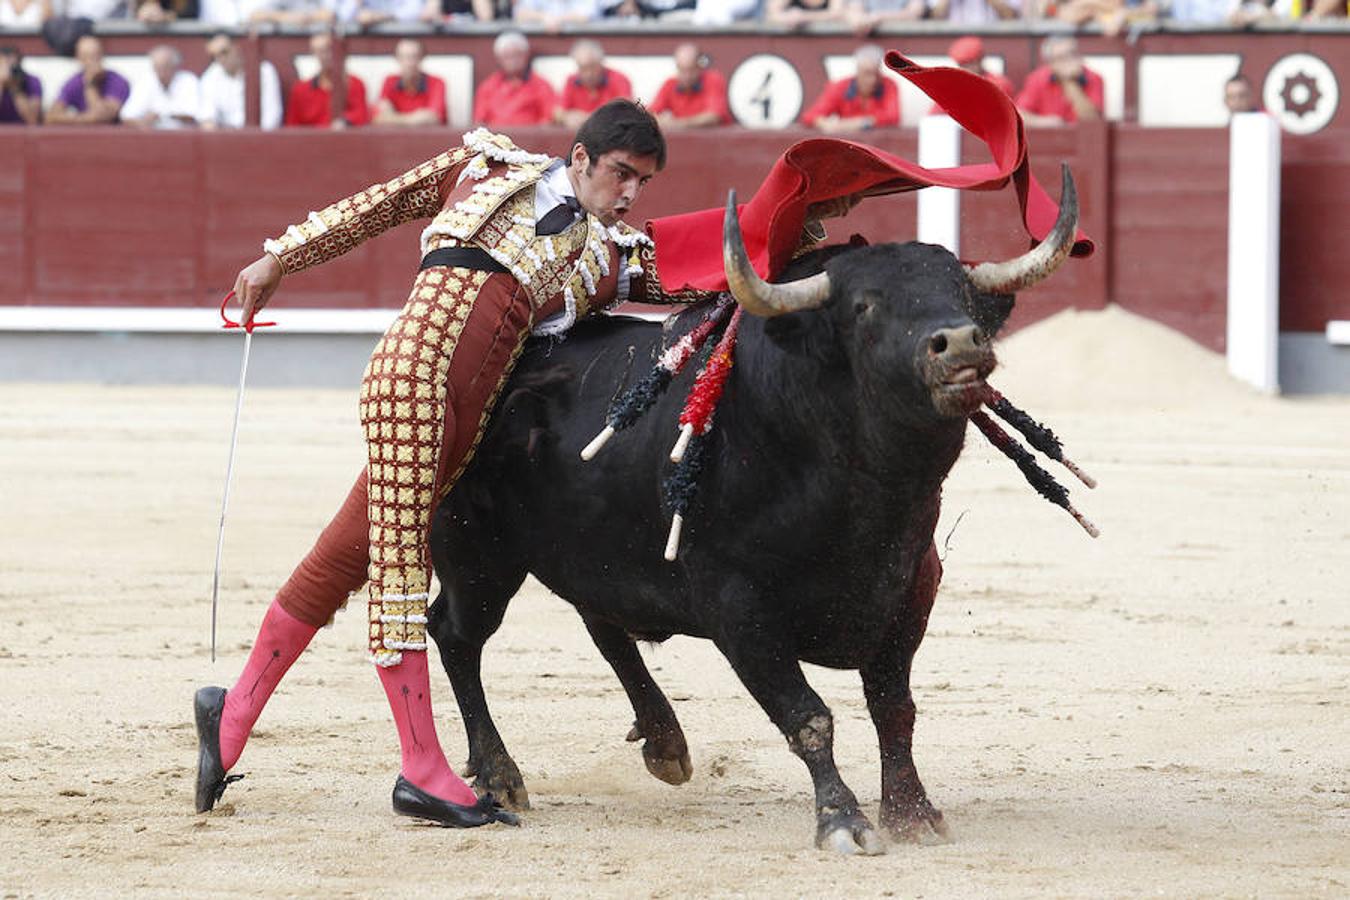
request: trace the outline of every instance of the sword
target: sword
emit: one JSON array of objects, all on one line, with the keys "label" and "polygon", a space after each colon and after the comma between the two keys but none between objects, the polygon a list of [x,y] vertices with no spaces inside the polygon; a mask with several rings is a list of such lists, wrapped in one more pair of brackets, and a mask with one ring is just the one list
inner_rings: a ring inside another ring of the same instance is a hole
[{"label": "sword", "polygon": [[239,329],[244,330],[244,342],[232,431],[226,469],[216,549],[212,591],[211,618],[211,662],[215,661],[216,656],[218,599],[223,552],[223,542],[226,518],[232,482],[233,467],[237,445],[247,371],[249,362],[253,328],[274,326],[276,322],[256,322],[251,318],[246,322],[232,321],[226,313],[227,304],[236,294],[232,290],[222,301],[220,312],[224,330]]}]

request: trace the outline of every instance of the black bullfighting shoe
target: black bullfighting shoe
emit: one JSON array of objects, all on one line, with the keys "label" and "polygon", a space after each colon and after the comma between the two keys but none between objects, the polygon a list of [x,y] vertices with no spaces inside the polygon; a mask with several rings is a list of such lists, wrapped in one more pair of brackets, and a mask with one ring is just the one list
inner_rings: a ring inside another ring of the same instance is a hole
[{"label": "black bullfighting shoe", "polygon": [[392,801],[394,812],[403,815],[433,821],[446,827],[471,828],[498,822],[513,826],[521,824],[517,816],[501,808],[491,793],[485,794],[473,805],[460,805],[449,802],[429,794],[407,780],[403,775],[399,775],[393,790]]},{"label": "black bullfighting shoe", "polygon": [[197,813],[210,811],[222,795],[229,784],[242,778],[242,775],[227,775],[221,761],[219,730],[225,701],[226,689],[212,686],[200,688],[196,693],[194,699],[195,718],[199,747],[195,795],[195,806]]}]

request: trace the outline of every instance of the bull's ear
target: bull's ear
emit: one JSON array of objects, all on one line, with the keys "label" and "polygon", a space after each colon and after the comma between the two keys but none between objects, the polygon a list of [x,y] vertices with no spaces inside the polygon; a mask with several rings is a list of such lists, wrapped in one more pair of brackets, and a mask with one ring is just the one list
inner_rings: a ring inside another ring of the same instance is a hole
[{"label": "bull's ear", "polygon": [[1015,296],[1011,294],[993,294],[980,292],[972,289],[968,295],[967,312],[971,319],[986,335],[993,337],[1001,330],[1014,307]]},{"label": "bull's ear", "polygon": [[829,357],[835,344],[831,337],[832,328],[828,318],[813,311],[803,311],[775,316],[764,321],[764,332],[767,337],[786,352],[819,358],[823,360]]}]

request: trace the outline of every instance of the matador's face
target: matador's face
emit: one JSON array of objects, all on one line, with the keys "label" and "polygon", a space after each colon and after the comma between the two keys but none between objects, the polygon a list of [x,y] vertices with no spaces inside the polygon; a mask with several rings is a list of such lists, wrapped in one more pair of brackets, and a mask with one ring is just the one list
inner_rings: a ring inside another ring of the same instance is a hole
[{"label": "matador's face", "polygon": [[592,161],[581,144],[576,144],[573,150],[571,161],[571,174],[578,200],[587,212],[597,217],[606,226],[613,225],[624,217],[636,201],[642,190],[657,171],[657,159],[653,156],[641,156],[625,150],[608,151]]}]

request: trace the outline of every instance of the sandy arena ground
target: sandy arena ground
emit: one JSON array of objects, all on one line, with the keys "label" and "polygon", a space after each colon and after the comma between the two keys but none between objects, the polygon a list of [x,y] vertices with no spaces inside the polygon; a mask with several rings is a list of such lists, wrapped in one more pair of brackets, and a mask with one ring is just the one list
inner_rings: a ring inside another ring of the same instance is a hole
[{"label": "sandy arena ground", "polygon": [[[571,609],[536,585],[526,587],[487,653],[487,682],[497,719],[535,800],[523,829],[439,830],[394,817],[388,803],[399,754],[382,695],[364,658],[363,611],[349,610],[303,656],[266,711],[237,771],[247,772],[212,815],[194,815],[191,693],[199,684],[233,682],[271,593],[310,544],[358,470],[362,451],[351,392],[254,392],[248,396],[227,543],[219,662],[208,662],[209,594],[219,496],[234,398],[231,389],[0,386],[0,848],[0,893],[5,896],[410,895],[449,896],[1350,896],[1350,401],[1262,399],[1229,382],[1218,359],[1156,325],[1115,312],[1058,316],[1005,342],[997,385],[1052,426],[1102,487],[1074,498],[1104,532],[1095,543],[1032,491],[976,434],[949,481],[941,530],[948,571],[915,672],[918,768],[955,835],[945,846],[893,846],[884,858],[842,858],[815,851],[808,774],[710,645],[680,637],[646,654],[688,733],[696,777],[677,789],[648,777],[636,746],[624,742],[632,711]],[[810,669],[808,676],[835,712],[840,769],[874,816],[880,781],[875,740],[855,673]],[[452,761],[464,759],[464,740],[447,681],[434,680],[442,736]]]}]

